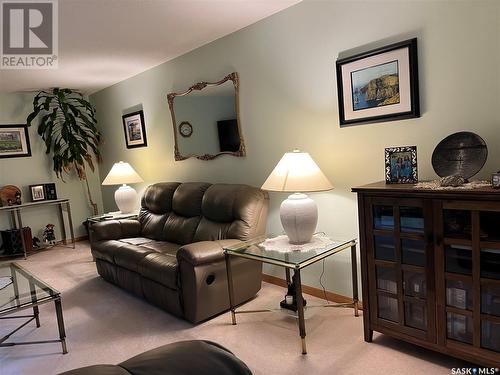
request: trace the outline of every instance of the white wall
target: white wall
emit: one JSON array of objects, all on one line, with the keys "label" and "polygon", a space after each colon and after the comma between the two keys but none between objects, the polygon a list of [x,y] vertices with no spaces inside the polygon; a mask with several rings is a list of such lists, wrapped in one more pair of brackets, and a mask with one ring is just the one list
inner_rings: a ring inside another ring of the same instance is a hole
[{"label": "white wall", "polygon": [[[311,194],[318,203],[320,212],[318,229],[338,238],[358,237],[356,198],[350,187],[383,180],[383,156],[385,146],[416,145],[418,149],[419,175],[422,180],[436,178],[430,163],[431,151],[441,139],[454,132],[468,129],[481,135],[489,146],[489,159],[479,177],[485,177],[500,168],[500,92],[500,3],[495,1],[305,1],[269,18],[100,92],[90,97],[96,106],[106,142],[103,148],[105,162],[101,170],[101,180],[115,161],[125,160],[130,162],[146,182],[138,187],[141,192],[147,184],[159,181],[187,181],[234,182],[261,185],[284,152],[297,147],[310,153],[335,186],[332,192]],[[422,117],[417,119],[340,128],[338,118],[335,61],[338,57],[413,37],[418,37],[420,85]],[[174,162],[172,126],[166,98],[167,93],[182,90],[196,82],[218,80],[233,71],[239,72],[241,120],[248,154],[244,159],[225,156],[212,161],[191,160]],[[127,151],[124,144],[121,116],[123,109],[138,105],[144,107],[149,147]],[[346,295],[350,293],[349,254],[345,253],[328,259],[324,281],[330,291]],[[279,205],[286,195],[272,193],[268,232],[280,232]],[[318,286],[321,264],[308,269],[303,277],[306,284]],[[103,187],[103,198],[106,209],[114,211],[113,188]],[[283,271],[266,268],[266,272],[282,276]]]},{"label": "white wall", "polygon": [[[37,124],[35,121],[29,129],[29,135],[32,153],[32,157],[10,158],[0,158],[0,187],[7,185],[16,185],[22,190],[22,201],[26,203],[31,201],[28,185],[52,182],[56,183],[57,198],[70,198],[73,222],[76,237],[86,235],[82,222],[92,214],[86,198],[86,185],[73,176],[65,176],[66,184],[57,178],[52,170],[52,157],[45,154],[45,144],[37,132]],[[27,116],[31,113],[34,94],[30,93],[0,93],[0,124],[4,125],[13,124],[25,124]],[[41,238],[41,232],[47,223],[51,223],[56,225],[55,231],[57,240],[61,238],[61,230],[56,206],[31,209],[23,211],[23,224],[31,227],[33,234]],[[89,181],[93,197],[102,212],[102,201],[98,173],[88,172]],[[10,222],[7,214],[3,213],[0,217],[0,228],[10,228]],[[69,229],[66,234],[69,236]]]}]

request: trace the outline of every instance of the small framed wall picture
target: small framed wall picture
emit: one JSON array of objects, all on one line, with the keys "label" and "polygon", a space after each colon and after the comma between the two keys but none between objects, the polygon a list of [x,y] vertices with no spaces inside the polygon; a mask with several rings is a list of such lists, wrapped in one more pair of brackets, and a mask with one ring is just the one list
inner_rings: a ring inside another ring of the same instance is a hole
[{"label": "small framed wall picture", "polygon": [[491,179],[491,184],[493,188],[495,188],[500,189],[500,171],[496,173],[494,173],[492,174]]},{"label": "small framed wall picture", "polygon": [[31,195],[31,199],[33,202],[38,201],[42,201],[46,199],[44,185],[42,184],[38,185],[31,185],[29,186]]},{"label": "small framed wall picture", "polygon": [[146,132],[145,127],[144,114],[142,110],[128,114],[122,116],[126,145],[127,148],[131,148],[146,147],[147,143]]},{"label": "small framed wall picture", "polygon": [[0,158],[25,157],[31,156],[31,150],[27,125],[0,125]]},{"label": "small framed wall picture", "polygon": [[418,182],[417,163],[417,151],[416,146],[403,146],[401,147],[391,147],[385,149],[385,179],[387,184],[397,183],[402,184],[406,183],[410,184]]}]

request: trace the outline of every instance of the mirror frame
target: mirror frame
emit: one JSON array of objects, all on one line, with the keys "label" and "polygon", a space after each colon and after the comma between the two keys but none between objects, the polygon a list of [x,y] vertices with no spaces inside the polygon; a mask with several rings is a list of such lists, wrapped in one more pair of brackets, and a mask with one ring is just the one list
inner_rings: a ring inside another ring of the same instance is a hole
[{"label": "mirror frame", "polygon": [[[167,96],[168,105],[171,113],[174,139],[174,156],[176,161],[185,160],[192,157],[202,160],[211,160],[221,155],[232,155],[238,157],[246,156],[246,150],[241,127],[239,105],[239,78],[237,72],[233,72],[226,76],[222,80],[215,82],[200,82],[193,85],[186,91],[179,93],[169,93]],[[205,154],[201,155],[191,154],[185,156],[181,155],[179,151],[176,119],[174,111],[174,98],[185,96],[195,90],[200,91],[207,87],[219,86],[228,81],[232,81],[235,92],[235,109],[238,128],[240,141],[240,145],[239,150],[235,152],[231,151],[225,151],[214,154]]]}]

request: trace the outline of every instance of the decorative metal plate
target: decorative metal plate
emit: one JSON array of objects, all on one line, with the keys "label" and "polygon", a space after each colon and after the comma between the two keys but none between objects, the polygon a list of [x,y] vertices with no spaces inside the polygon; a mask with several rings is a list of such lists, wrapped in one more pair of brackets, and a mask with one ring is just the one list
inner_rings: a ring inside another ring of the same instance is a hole
[{"label": "decorative metal plate", "polygon": [[486,162],[488,153],[486,144],[482,138],[476,134],[471,132],[459,132],[450,135],[442,140],[435,148],[432,155],[432,165],[436,173],[441,177],[454,175],[458,175],[468,179],[478,173],[482,168]]}]

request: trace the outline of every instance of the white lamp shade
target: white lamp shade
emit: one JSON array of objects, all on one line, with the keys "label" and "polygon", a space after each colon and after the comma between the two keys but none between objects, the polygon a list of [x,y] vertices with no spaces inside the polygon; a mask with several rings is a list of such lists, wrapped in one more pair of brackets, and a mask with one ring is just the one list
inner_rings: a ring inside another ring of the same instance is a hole
[{"label": "white lamp shade", "polygon": [[121,161],[119,163],[115,163],[106,177],[102,183],[102,185],[115,185],[122,184],[139,183],[144,181],[137,173],[130,165],[131,164]]},{"label": "white lamp shade", "polygon": [[295,150],[292,152],[285,153],[262,186],[262,190],[285,192],[304,192],[325,191],[333,189],[333,186],[308,153]]}]

